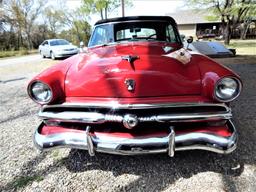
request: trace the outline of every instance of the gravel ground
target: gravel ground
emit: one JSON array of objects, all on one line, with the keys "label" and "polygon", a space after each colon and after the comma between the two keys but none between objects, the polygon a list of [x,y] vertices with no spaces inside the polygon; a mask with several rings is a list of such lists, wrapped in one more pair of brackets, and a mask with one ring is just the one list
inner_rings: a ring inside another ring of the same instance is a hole
[{"label": "gravel ground", "polygon": [[[237,101],[232,103],[234,117],[234,121],[239,133],[239,138],[238,149],[230,155],[221,155],[213,153],[201,151],[177,152],[174,158],[170,158],[165,154],[160,155],[138,156],[128,157],[102,154],[98,154],[94,157],[90,157],[86,151],[65,149],[60,149],[48,152],[40,153],[35,150],[32,143],[32,135],[34,130],[38,124],[39,120],[36,115],[39,108],[27,97],[26,90],[26,85],[31,77],[39,70],[38,66],[34,72],[26,69],[31,67],[31,63],[27,63],[19,70],[0,67],[1,72],[0,81],[0,181],[0,191],[190,191],[256,191],[256,133],[255,129],[256,121],[256,85],[255,81],[256,65],[228,65],[242,77],[244,84],[243,92]],[[50,65],[48,60],[46,60],[46,65]],[[37,65],[34,61],[32,64]]]}]

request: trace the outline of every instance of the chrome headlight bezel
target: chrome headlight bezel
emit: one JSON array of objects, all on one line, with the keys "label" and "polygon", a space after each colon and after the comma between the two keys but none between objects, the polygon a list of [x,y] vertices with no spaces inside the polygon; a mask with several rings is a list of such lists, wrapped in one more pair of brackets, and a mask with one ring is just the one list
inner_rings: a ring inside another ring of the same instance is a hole
[{"label": "chrome headlight bezel", "polygon": [[[242,87],[241,81],[238,78],[234,77],[224,77],[222,78],[215,83],[214,93],[214,97],[217,101],[222,102],[230,102],[237,98],[240,95]],[[231,83],[235,83],[236,85],[236,87],[234,91],[230,96],[225,98],[220,96],[222,94],[218,92],[219,90],[219,86],[224,85],[226,83],[228,83],[224,81],[234,81]]]},{"label": "chrome headlight bezel", "polygon": [[[43,104],[47,104],[52,101],[53,96],[53,92],[50,86],[47,84],[41,81],[35,81],[31,83],[28,88],[28,93],[32,100],[36,102],[36,103]],[[44,93],[48,96],[46,97],[48,98],[42,99],[36,94],[43,94],[42,93],[43,91],[48,93]],[[36,85],[39,93],[36,93],[36,90],[34,90],[36,87]],[[41,93],[40,93],[40,89],[41,89]]]}]

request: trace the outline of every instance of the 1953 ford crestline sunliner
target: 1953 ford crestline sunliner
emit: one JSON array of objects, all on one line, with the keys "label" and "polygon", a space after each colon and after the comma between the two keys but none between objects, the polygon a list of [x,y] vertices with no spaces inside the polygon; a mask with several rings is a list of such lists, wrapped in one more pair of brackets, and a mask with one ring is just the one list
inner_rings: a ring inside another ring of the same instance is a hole
[{"label": "1953 ford crestline sunliner", "polygon": [[237,141],[237,132],[231,120],[232,116],[229,103],[239,96],[242,86],[240,78],[234,72],[205,56],[191,52],[184,48],[178,32],[176,23],[171,17],[161,16],[142,16],[140,17],[127,17],[102,20],[97,22],[88,45],[88,50],[63,61],[38,75],[28,84],[28,94],[33,100],[41,105],[39,116],[42,120],[34,135],[34,142],[37,147],[42,150],[60,147],[68,147],[88,150],[89,154],[93,156],[97,152],[102,152],[115,154],[128,155],[156,153],[167,153],[172,157],[176,151],[200,149],[221,153],[229,153],[235,150]]}]

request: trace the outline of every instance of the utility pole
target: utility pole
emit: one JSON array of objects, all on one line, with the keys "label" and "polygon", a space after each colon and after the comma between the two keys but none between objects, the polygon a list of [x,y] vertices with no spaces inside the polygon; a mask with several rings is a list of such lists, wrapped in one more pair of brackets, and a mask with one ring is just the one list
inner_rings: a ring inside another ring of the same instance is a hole
[{"label": "utility pole", "polygon": [[126,16],[125,15],[125,9],[124,0],[121,0],[122,12],[122,17]]}]

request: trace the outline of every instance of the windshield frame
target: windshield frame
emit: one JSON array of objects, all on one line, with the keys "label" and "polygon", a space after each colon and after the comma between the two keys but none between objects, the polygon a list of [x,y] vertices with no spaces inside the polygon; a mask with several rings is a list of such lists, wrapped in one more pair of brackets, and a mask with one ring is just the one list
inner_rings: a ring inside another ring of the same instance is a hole
[{"label": "windshield frame", "polygon": [[[135,42],[133,41],[126,41],[128,40],[122,41],[117,41],[116,39],[116,35],[114,31],[114,25],[117,24],[128,23],[145,22],[162,22],[167,23],[167,24],[172,26],[176,40],[178,41],[175,43],[183,47],[183,44],[181,39],[177,28],[177,24],[174,22],[172,22],[164,20],[126,20],[128,21],[124,21],[120,22],[121,21],[110,22],[98,24],[94,26],[92,35],[91,36],[88,43],[88,48],[99,47],[111,45],[116,44],[131,42]],[[96,28],[103,25],[107,25],[112,27],[112,33],[114,40],[113,42],[106,43],[94,45],[90,46]],[[175,42],[171,42],[160,40],[154,40],[152,39],[148,40],[144,39],[140,39],[139,41],[148,42],[162,42],[172,44]]]}]

